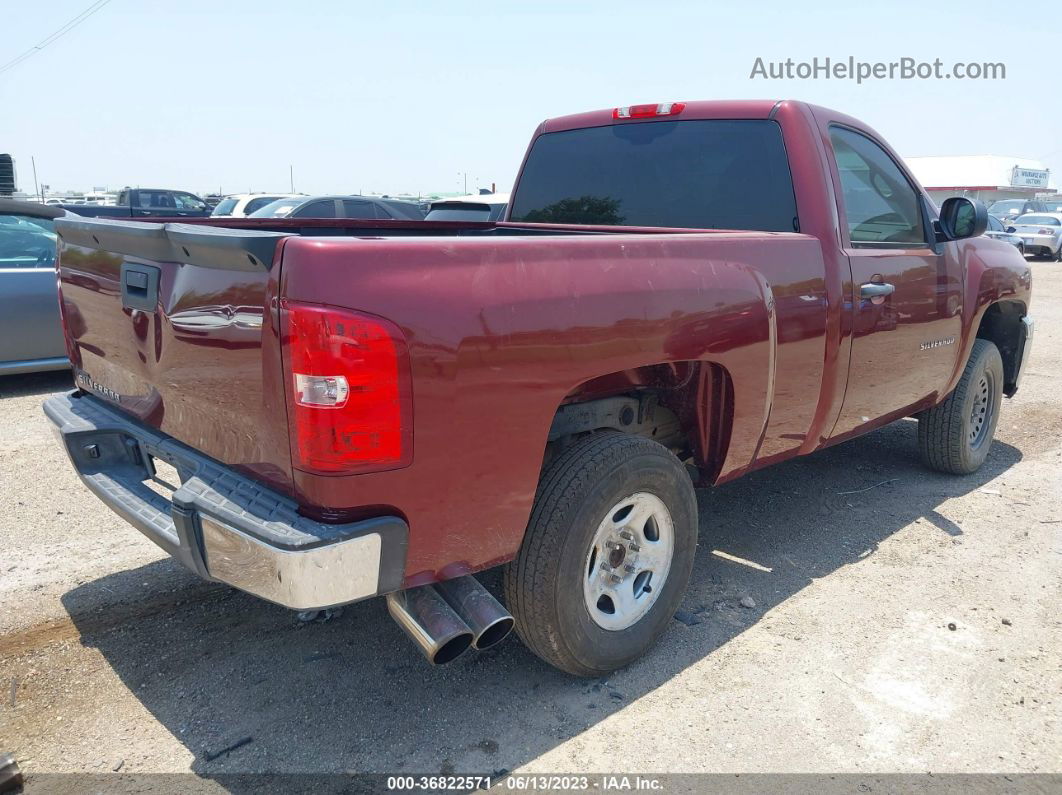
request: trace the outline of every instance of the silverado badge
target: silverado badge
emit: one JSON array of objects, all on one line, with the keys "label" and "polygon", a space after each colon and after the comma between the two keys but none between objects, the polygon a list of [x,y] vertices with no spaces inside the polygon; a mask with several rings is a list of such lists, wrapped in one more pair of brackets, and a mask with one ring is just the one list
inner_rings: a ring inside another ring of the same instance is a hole
[{"label": "silverado badge", "polygon": [[94,381],[89,374],[79,369],[77,376],[77,381],[83,386],[117,403],[121,403],[121,396],[115,391],[105,386]]}]

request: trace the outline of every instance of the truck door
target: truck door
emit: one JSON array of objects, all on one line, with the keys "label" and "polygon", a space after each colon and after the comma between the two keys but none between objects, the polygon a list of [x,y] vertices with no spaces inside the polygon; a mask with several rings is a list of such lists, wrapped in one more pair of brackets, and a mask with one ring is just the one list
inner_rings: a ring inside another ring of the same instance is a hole
[{"label": "truck door", "polygon": [[885,417],[895,419],[924,399],[945,389],[955,368],[960,349],[963,284],[962,267],[952,244],[936,244],[927,200],[885,147],[866,133],[841,124],[827,126],[835,167],[834,181],[839,195],[842,245],[851,265],[852,282],[848,289],[852,342],[847,391],[832,436],[842,435]]},{"label": "truck door", "polygon": [[132,217],[148,217],[158,215],[168,215],[167,209],[159,205],[162,200],[158,191],[140,190],[136,190],[129,193],[129,197]]}]

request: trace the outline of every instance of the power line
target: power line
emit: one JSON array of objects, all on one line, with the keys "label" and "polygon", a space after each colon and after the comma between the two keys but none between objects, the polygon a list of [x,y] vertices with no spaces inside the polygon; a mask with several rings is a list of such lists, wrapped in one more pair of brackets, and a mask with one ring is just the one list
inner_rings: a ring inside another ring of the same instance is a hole
[{"label": "power line", "polygon": [[0,66],[0,75],[18,65],[57,40],[94,14],[111,0],[98,0],[96,2],[40,42],[10,61]]}]

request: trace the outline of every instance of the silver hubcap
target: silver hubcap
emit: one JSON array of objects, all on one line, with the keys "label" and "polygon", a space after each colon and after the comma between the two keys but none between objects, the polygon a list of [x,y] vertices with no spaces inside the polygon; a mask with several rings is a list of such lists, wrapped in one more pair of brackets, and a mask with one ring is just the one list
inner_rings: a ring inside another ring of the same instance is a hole
[{"label": "silver hubcap", "polygon": [[584,566],[584,597],[587,610],[596,624],[606,630],[623,630],[633,625],[648,612],[662,591],[670,566],[674,548],[674,528],[672,518],[665,504],[654,494],[639,492],[622,499],[609,510],[595,532]]},{"label": "silver hubcap", "polygon": [[982,440],[987,429],[992,392],[990,382],[987,374],[982,374],[976,388],[970,415],[969,440],[971,446],[977,447]]}]

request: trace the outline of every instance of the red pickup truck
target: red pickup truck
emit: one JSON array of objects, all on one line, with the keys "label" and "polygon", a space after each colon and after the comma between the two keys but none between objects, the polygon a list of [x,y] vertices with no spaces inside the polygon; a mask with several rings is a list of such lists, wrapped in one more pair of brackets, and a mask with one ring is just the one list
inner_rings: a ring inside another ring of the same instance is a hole
[{"label": "red pickup truck", "polygon": [[[44,405],[86,487],[197,574],[299,610],[319,609],[385,594],[391,613],[433,663],[498,642],[513,626],[532,652],[573,675],[598,675],[625,665],[646,651],[665,628],[683,597],[697,544],[695,485],[709,486],[916,415],[921,451],[930,468],[962,475],[976,470],[990,449],[1002,397],[1015,394],[1031,342],[1030,267],[1012,246],[984,237],[986,211],[970,199],[948,199],[938,211],[882,137],[853,118],[797,101],[726,101],[631,106],[547,120],[531,141],[503,223],[208,218],[191,224],[59,219],[61,304],[77,389]],[[504,608],[472,575],[504,563]]]}]

